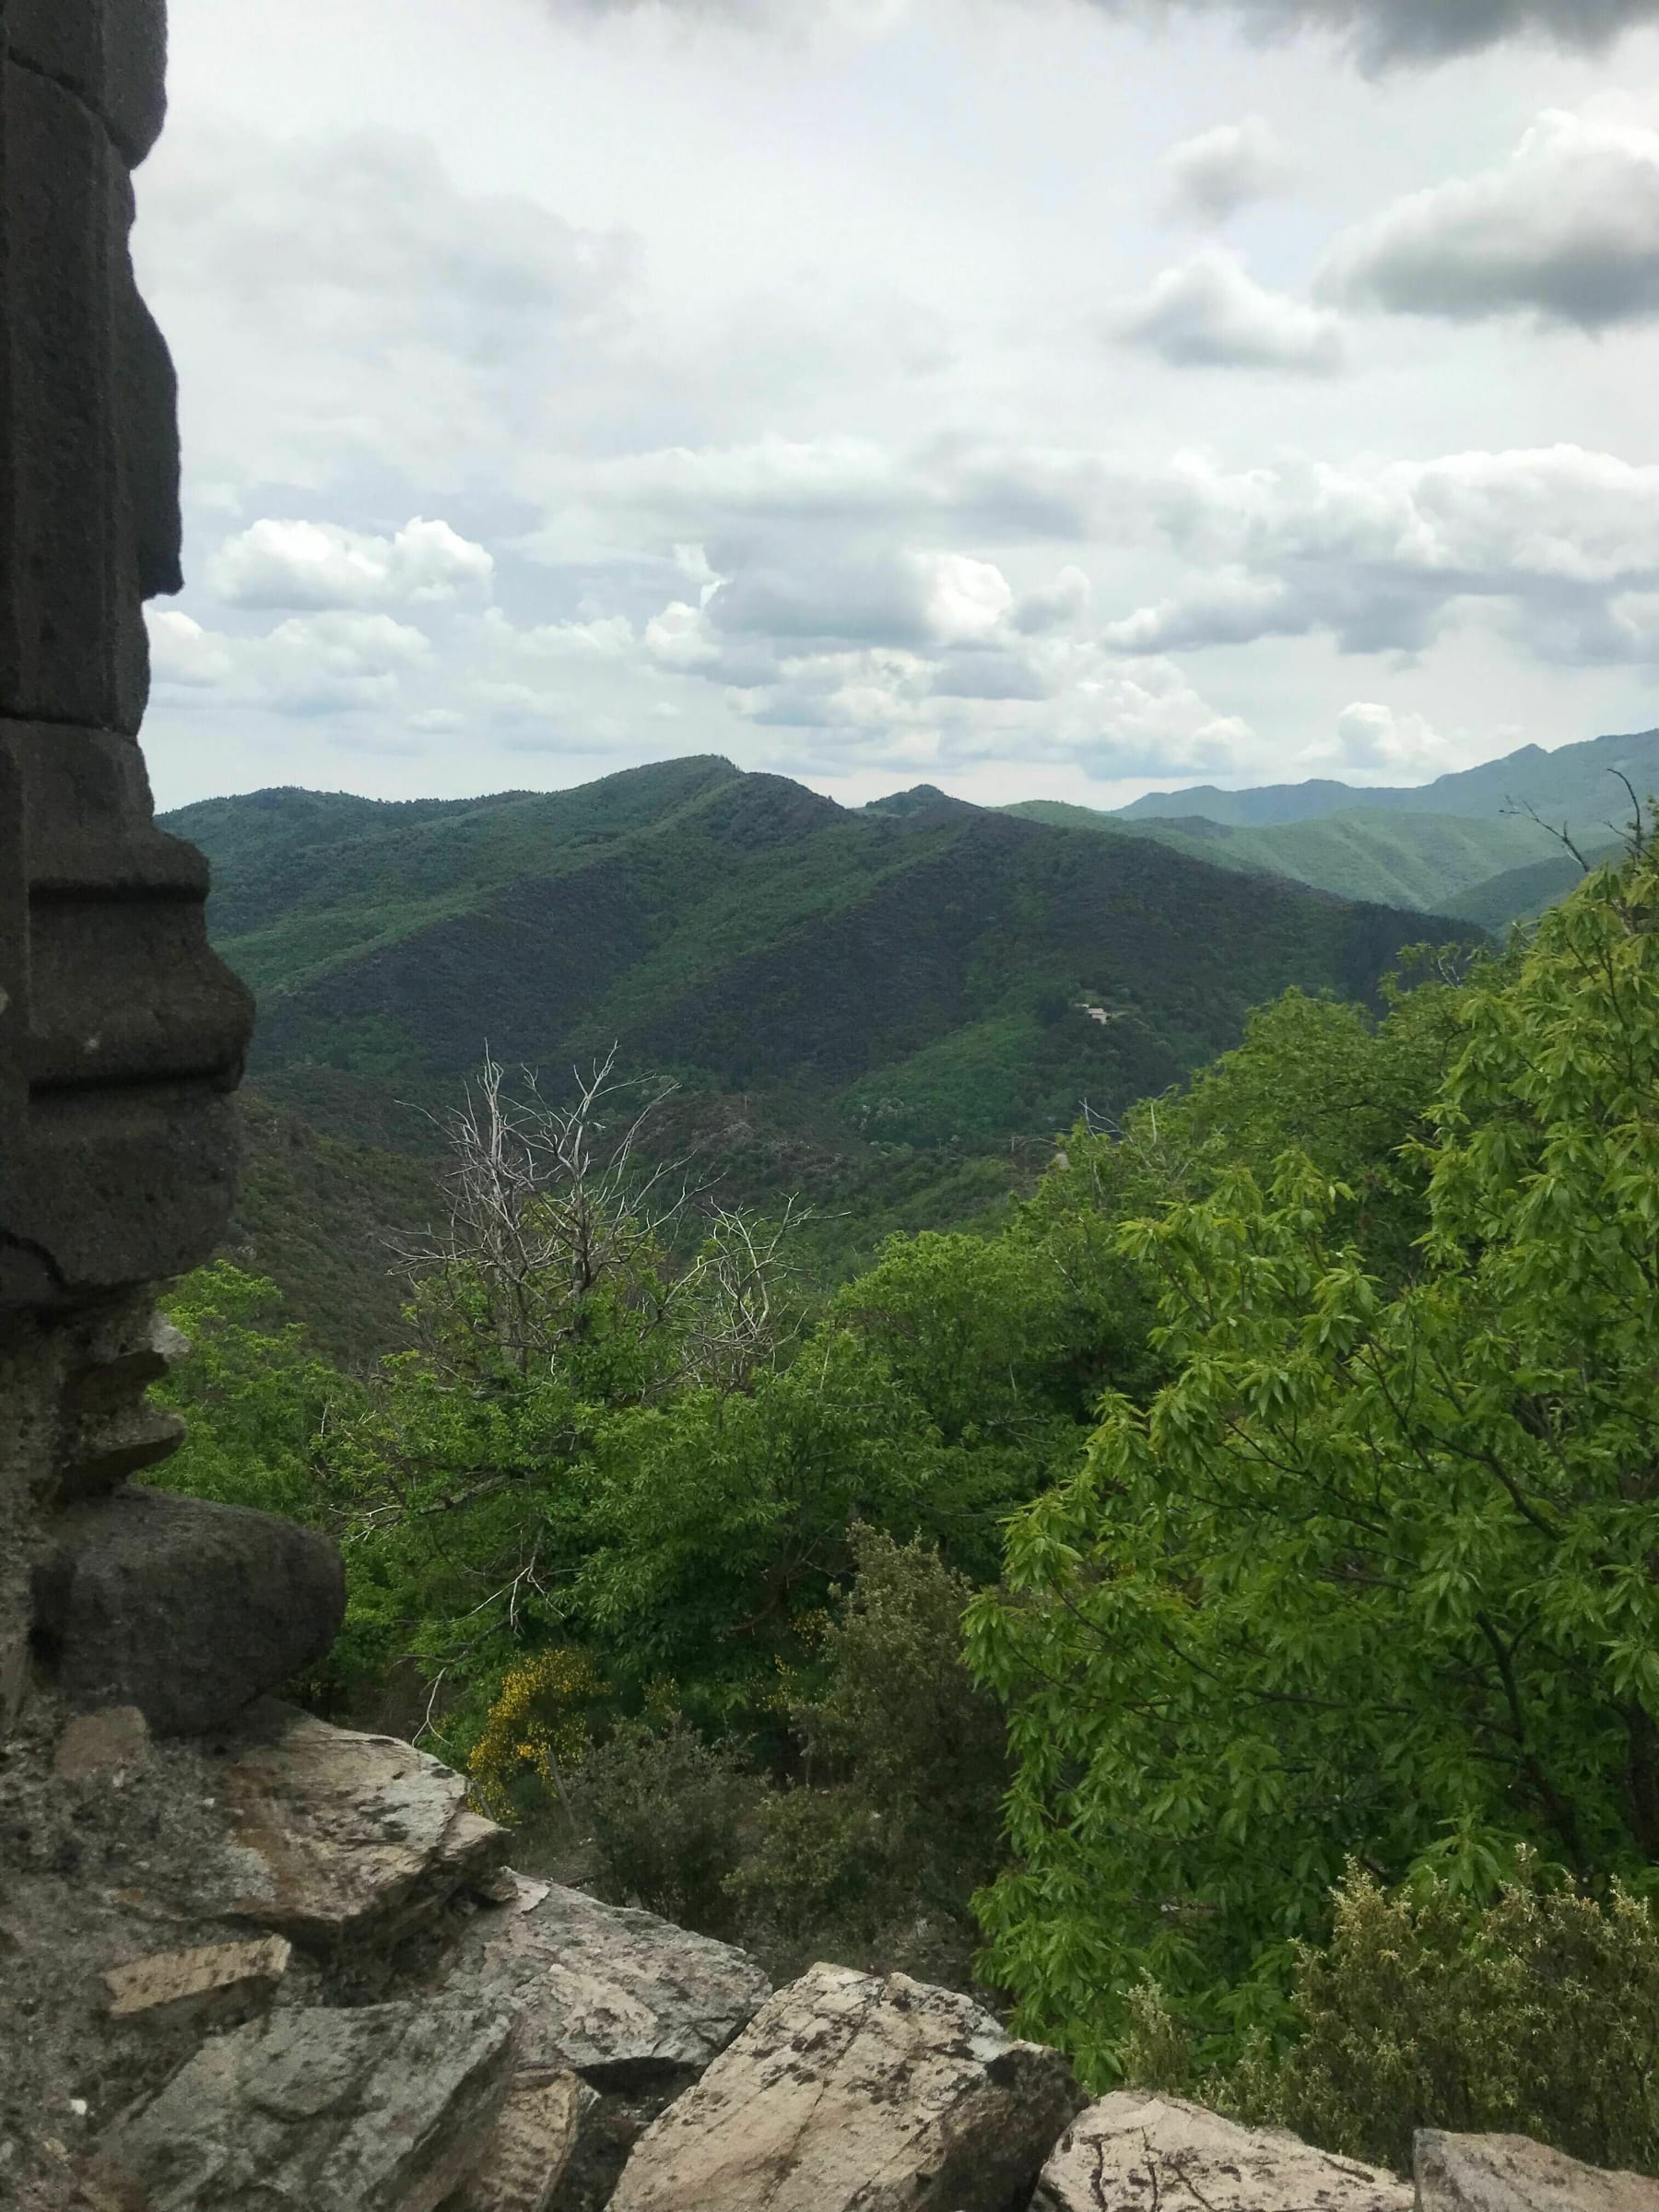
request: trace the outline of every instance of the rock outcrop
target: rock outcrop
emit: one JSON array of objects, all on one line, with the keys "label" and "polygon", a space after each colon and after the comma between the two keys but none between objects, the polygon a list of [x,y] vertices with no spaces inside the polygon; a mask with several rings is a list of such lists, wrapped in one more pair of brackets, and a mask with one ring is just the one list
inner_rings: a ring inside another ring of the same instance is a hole
[{"label": "rock outcrop", "polygon": [[524,1895],[503,1912],[480,1915],[464,1944],[463,1957],[485,1995],[511,2005],[522,2017],[521,2058],[527,2066],[567,2067],[600,2088],[630,2090],[657,2086],[684,2087],[732,2042],[771,1994],[771,1984],[759,1965],[743,1951],[673,1925],[641,1911],[612,1907],[574,1889],[553,1885],[524,1885]]},{"label": "rock outcrop", "polygon": [[1659,2212],[1659,2180],[1593,2168],[1524,2136],[1512,2135],[1462,2135],[1423,2129],[1416,2135],[1414,2161],[1417,2212]]},{"label": "rock outcrop", "polygon": [[1065,2133],[1043,2169],[1031,2212],[1412,2212],[1413,2190],[1389,2173],[1321,2151],[1281,2131],[1253,2131],[1186,2100],[1131,2091],[1109,2095],[1083,2112]]},{"label": "rock outcrop", "polygon": [[468,1809],[465,1781],[433,1758],[397,1739],[338,1728],[295,1710],[269,1701],[253,1710],[220,1768],[219,1782],[249,1879],[230,1910],[315,1949],[338,1956],[371,1944],[386,1950],[433,1916],[457,1892],[484,1885],[505,1860],[506,1831]]},{"label": "rock outcrop", "polygon": [[1069,2067],[1056,2052],[1013,2040],[969,1998],[894,1975],[884,1980],[821,1964],[768,2002],[739,2038],[641,2138],[612,2198],[613,2212],[1004,2212],[1030,2190],[1052,2143],[1078,2100]]},{"label": "rock outcrop", "polygon": [[500,2008],[437,2003],[288,2010],[207,2041],[146,2110],[111,2131],[83,2176],[82,2188],[99,2212],[434,2212],[470,2174],[502,2111],[512,2077],[513,2018]]}]

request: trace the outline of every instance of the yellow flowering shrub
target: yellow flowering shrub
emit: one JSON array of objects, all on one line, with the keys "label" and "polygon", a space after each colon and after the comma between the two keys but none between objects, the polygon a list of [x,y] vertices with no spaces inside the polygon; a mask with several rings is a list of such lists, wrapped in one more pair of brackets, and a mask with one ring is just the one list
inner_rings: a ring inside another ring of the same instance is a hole
[{"label": "yellow flowering shrub", "polygon": [[584,1708],[604,1693],[605,1686],[587,1655],[577,1648],[560,1646],[539,1653],[509,1671],[467,1759],[472,1795],[479,1809],[496,1820],[512,1821],[522,1802],[524,1784],[535,1783],[550,1794],[559,1792],[561,1772],[580,1765],[589,1739]]}]

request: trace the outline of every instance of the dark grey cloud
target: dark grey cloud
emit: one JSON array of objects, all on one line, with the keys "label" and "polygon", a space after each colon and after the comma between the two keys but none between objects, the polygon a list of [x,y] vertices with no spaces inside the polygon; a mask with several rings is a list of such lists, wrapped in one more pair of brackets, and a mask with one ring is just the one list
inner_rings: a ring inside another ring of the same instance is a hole
[{"label": "dark grey cloud", "polygon": [[1341,241],[1321,276],[1321,291],[1328,299],[1466,322],[1517,313],[1591,330],[1659,317],[1659,132],[1603,119],[1551,111],[1536,119],[1507,164],[1408,195]]},{"label": "dark grey cloud", "polygon": [[1230,15],[1264,38],[1282,38],[1308,30],[1336,35],[1368,68],[1400,63],[1429,64],[1478,52],[1514,38],[1540,38],[1566,47],[1591,50],[1604,47],[1628,29],[1659,21],[1659,0],[1086,0],[1104,12],[1134,19],[1155,16]]},{"label": "dark grey cloud", "polygon": [[[1507,40],[1531,38],[1584,51],[1605,47],[1628,29],[1659,21],[1659,0],[1078,0],[1106,14],[1139,22],[1201,15],[1230,17],[1261,38],[1280,39],[1309,31],[1336,37],[1367,68],[1401,63],[1430,64],[1486,50]],[[798,34],[828,13],[879,28],[907,11],[899,0],[544,0],[551,14],[569,20],[654,12],[688,20],[715,20]]]}]

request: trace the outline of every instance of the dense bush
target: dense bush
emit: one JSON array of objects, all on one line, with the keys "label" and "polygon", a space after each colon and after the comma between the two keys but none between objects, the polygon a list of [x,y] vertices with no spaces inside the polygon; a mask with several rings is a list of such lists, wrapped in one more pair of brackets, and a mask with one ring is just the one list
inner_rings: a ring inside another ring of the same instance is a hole
[{"label": "dense bush", "polygon": [[642,1720],[622,1724],[608,1741],[587,1751],[571,1789],[575,1822],[595,1853],[596,1887],[614,1901],[634,1903],[703,1933],[726,1937],[735,1931],[737,1911],[727,1885],[750,1843],[764,1782],[735,1746],[707,1741],[677,1717],[659,1731]]},{"label": "dense bush", "polygon": [[1616,1885],[1600,1900],[1526,1859],[1487,1905],[1436,1877],[1393,1894],[1354,1867],[1337,1892],[1330,1943],[1299,1950],[1293,1973],[1293,2041],[1286,2048],[1253,2052],[1229,2071],[1206,2077],[1194,2068],[1193,2044],[1153,1988],[1141,1991],[1125,2061],[1130,2078],[1149,2087],[1195,2093],[1256,2124],[1282,2124],[1332,2149],[1408,2171],[1416,2128],[1524,2133],[1594,2164],[1650,2171],[1659,2169],[1659,1933],[1648,1903]]},{"label": "dense bush", "polygon": [[1007,1781],[1006,1740],[999,1709],[971,1679],[962,1653],[961,1618],[971,1587],[922,1541],[903,1545],[867,1528],[852,1540],[858,1575],[843,1611],[824,1633],[828,1684],[818,1696],[794,1702],[790,1713],[804,1756],[795,1785],[770,1794],[760,1808],[758,1846],[731,1879],[753,1938],[770,1957],[801,1963],[820,1955],[966,1983],[976,1942],[970,1899],[1000,1862],[1001,1796]]}]

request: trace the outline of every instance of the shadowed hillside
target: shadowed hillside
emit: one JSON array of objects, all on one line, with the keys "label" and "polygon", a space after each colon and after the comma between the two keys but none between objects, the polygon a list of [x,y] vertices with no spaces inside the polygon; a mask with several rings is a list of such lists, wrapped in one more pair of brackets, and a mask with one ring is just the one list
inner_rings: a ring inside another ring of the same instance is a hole
[{"label": "shadowed hillside", "polygon": [[701,758],[628,771],[571,792],[409,806],[287,790],[205,804],[169,818],[216,861],[215,941],[260,994],[254,1074],[273,1094],[342,1133],[419,1142],[392,1100],[424,1106],[448,1099],[484,1050],[557,1073],[618,1042],[623,1065],[671,1075],[692,1095],[760,1098],[767,1116],[834,1149],[868,1143],[984,1150],[1070,1124],[1084,1099],[1109,1113],[1168,1084],[1236,1039],[1247,1009],[1288,985],[1363,996],[1405,945],[1459,926],[1248,878],[1140,837],[1101,835],[949,802],[926,790],[853,812],[790,782]]}]

